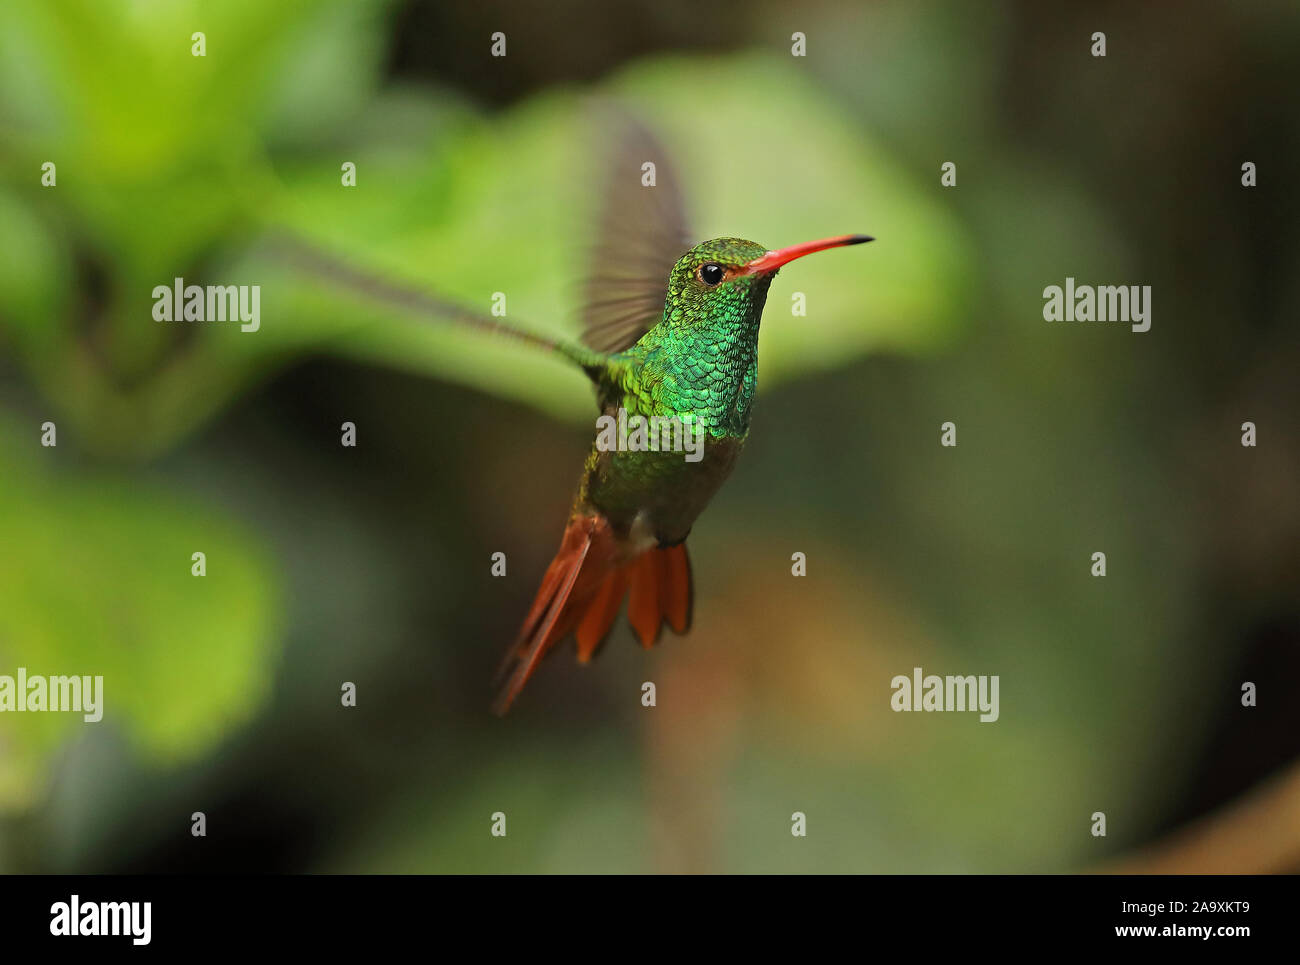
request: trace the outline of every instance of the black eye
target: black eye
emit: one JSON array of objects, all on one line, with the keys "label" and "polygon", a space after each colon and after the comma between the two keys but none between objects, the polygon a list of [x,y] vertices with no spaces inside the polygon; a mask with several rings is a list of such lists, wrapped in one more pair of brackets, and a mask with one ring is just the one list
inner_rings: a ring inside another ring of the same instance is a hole
[{"label": "black eye", "polygon": [[725,273],[723,267],[715,263],[705,263],[699,270],[699,277],[706,285],[715,286],[722,281]]}]

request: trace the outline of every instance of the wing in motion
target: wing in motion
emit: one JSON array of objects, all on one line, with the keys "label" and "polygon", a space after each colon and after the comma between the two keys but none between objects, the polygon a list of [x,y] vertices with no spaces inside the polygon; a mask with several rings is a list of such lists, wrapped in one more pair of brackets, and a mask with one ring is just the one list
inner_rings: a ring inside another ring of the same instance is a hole
[{"label": "wing in motion", "polygon": [[[609,355],[630,347],[662,317],[668,276],[676,261],[692,246],[680,184],[668,154],[647,128],[623,114],[615,114],[610,125],[620,128],[606,171],[607,184],[591,258],[592,272],[585,281],[582,341],[596,351]],[[643,164],[654,163],[654,185],[643,184]]]}]

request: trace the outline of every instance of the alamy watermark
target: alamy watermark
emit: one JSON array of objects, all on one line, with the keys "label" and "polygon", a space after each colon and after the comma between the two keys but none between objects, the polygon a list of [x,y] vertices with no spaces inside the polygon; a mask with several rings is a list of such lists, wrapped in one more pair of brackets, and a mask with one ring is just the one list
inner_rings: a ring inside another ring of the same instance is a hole
[{"label": "alamy watermark", "polygon": [[692,463],[702,461],[705,430],[703,420],[690,414],[678,416],[644,416],[637,414],[629,415],[625,408],[617,409],[617,416],[603,415],[596,420],[597,435],[596,446],[601,451],[665,452],[669,451],[684,452],[685,461]]},{"label": "alamy watermark", "polygon": [[26,668],[18,667],[16,676],[0,675],[0,712],[82,712],[85,722],[99,722],[103,715],[103,676],[77,675],[28,676]]},{"label": "alamy watermark", "polygon": [[1043,318],[1047,321],[1112,321],[1130,323],[1132,332],[1147,332],[1151,325],[1151,286],[1108,286],[1076,285],[1074,277],[1066,277],[1065,287],[1052,285],[1043,289]]},{"label": "alamy watermark", "polygon": [[892,678],[891,687],[894,691],[890,706],[895,712],[908,711],[942,712],[947,711],[980,711],[980,722],[996,722],[999,717],[999,677],[984,675],[950,676],[924,675],[921,667],[915,667],[911,676],[899,675]]},{"label": "alamy watermark", "polygon": [[260,327],[260,286],[185,285],[182,277],[176,277],[171,285],[157,285],[152,292],[154,303],[152,314],[155,321],[239,321],[242,332],[256,332]]},{"label": "alamy watermark", "polygon": [[83,901],[74,893],[67,902],[57,902],[51,905],[50,935],[58,937],[103,936],[131,937],[134,946],[148,945],[151,940],[151,917],[152,905],[150,901],[110,902]]}]

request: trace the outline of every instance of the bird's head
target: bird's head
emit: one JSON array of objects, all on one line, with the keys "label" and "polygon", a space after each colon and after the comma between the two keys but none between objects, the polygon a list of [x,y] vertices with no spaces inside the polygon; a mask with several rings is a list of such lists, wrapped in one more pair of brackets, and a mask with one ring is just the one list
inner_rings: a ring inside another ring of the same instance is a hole
[{"label": "bird's head", "polygon": [[694,246],[678,260],[670,276],[663,321],[672,327],[705,324],[757,329],[771,281],[782,266],[802,256],[832,248],[863,243],[874,239],[865,235],[847,235],[771,250],[751,241],[733,238],[714,239]]}]

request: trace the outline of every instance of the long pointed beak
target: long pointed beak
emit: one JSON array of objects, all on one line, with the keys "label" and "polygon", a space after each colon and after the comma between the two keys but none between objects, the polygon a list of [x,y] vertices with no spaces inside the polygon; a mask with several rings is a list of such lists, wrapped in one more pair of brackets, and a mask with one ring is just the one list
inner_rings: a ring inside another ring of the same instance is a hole
[{"label": "long pointed beak", "polygon": [[756,273],[773,272],[789,262],[802,256],[832,248],[858,244],[873,241],[873,237],[865,235],[847,235],[803,243],[778,250],[769,251],[745,265],[745,273]]}]

